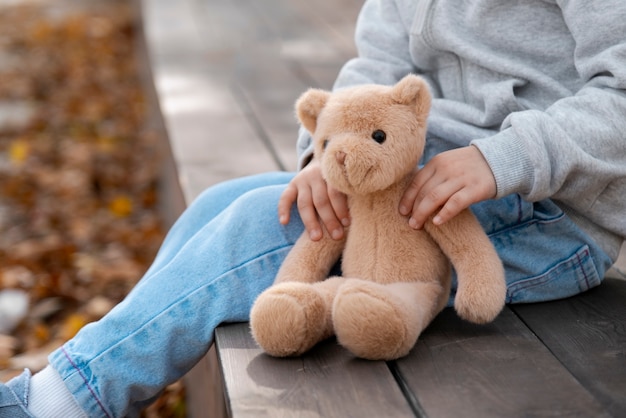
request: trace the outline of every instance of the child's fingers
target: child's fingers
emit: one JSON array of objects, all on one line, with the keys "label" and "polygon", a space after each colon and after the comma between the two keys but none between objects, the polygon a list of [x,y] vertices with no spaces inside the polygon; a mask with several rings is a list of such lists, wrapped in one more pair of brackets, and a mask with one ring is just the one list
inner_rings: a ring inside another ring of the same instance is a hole
[{"label": "child's fingers", "polygon": [[491,198],[495,193],[494,188],[489,181],[472,183],[468,184],[462,181],[447,181],[439,185],[428,193],[426,197],[418,201],[409,221],[410,225],[417,229],[421,228],[430,215],[436,214],[432,221],[435,225],[441,225],[448,221],[473,204]]},{"label": "child's fingers", "polygon": [[291,183],[286,186],[286,188],[281,195],[279,199],[278,206],[278,214],[280,223],[284,225],[288,224],[290,220],[290,214],[292,205],[294,204],[297,198],[298,192],[297,188]]},{"label": "child's fingers", "polygon": [[330,201],[336,216],[344,227],[349,226],[350,222],[350,217],[347,198],[345,194],[329,186],[328,191]]},{"label": "child's fingers", "polygon": [[312,194],[311,189],[305,188],[299,191],[297,199],[297,207],[302,221],[306,230],[309,234],[311,240],[316,241],[322,238],[322,231]]},{"label": "child's fingers", "polygon": [[[343,238],[344,230],[341,222],[337,215],[328,189],[325,182],[320,187],[316,187],[313,191],[313,202],[318,216],[321,222],[330,234],[333,239],[339,239]],[[337,199],[336,195],[332,198]]]},{"label": "child's fingers", "polygon": [[399,212],[404,216],[410,215],[416,202],[417,197],[424,183],[429,179],[431,175],[427,169],[416,172],[410,184],[405,191],[400,201],[399,206]]},{"label": "child's fingers", "polygon": [[468,192],[468,188],[463,188],[450,196],[442,207],[435,216],[432,222],[436,225],[441,225],[451,219],[462,211],[470,206],[474,201],[472,194]]},{"label": "child's fingers", "polygon": [[488,163],[477,148],[470,146],[444,152],[435,156],[415,175],[412,183],[408,188],[400,202],[400,212],[406,216],[410,214],[409,224],[416,229],[420,229],[430,216],[434,215],[433,222],[438,225],[443,224],[474,203],[494,197],[496,193],[496,183]]},{"label": "child's fingers", "polygon": [[315,206],[313,200],[311,189],[307,187],[298,188],[295,183],[290,183],[283,192],[279,198],[278,207],[279,220],[281,224],[286,225],[290,220],[290,214],[292,205],[296,202],[300,216],[305,228],[312,240],[319,240],[322,236],[322,231]]},{"label": "child's fingers", "polygon": [[[443,208],[447,204],[451,197],[460,191],[460,186],[454,182],[448,181],[438,183],[433,180],[427,183],[421,188],[413,207],[411,215],[409,219],[409,224],[412,228],[421,229],[428,218],[437,212],[438,208]],[[452,213],[455,209],[455,204],[454,202],[448,210]],[[446,216],[448,212],[445,212],[442,218],[447,220]]]}]

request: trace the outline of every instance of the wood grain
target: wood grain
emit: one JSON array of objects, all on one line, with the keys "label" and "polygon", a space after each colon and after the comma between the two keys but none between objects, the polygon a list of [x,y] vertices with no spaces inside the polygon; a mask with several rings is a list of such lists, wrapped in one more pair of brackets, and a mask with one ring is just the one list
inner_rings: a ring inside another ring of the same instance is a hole
[{"label": "wood grain", "polygon": [[600,286],[578,296],[553,302],[528,305],[517,305],[512,308],[556,357],[603,405],[615,417],[626,417],[626,280],[606,279]]},{"label": "wood grain", "polygon": [[389,370],[385,362],[374,362],[356,359],[332,340],[322,343],[302,357],[282,359],[269,357],[256,346],[250,335],[248,324],[235,324],[220,327],[216,333],[216,343],[226,389],[227,402],[231,416],[239,418],[248,417],[290,417],[410,417],[414,416]]},{"label": "wood grain", "polygon": [[413,351],[405,358],[397,361],[398,369],[428,417],[503,417],[536,416],[600,417],[608,415],[590,393],[580,385],[523,323],[507,308],[491,325],[479,326],[464,322],[450,309],[445,310],[431,325],[421,337]]}]

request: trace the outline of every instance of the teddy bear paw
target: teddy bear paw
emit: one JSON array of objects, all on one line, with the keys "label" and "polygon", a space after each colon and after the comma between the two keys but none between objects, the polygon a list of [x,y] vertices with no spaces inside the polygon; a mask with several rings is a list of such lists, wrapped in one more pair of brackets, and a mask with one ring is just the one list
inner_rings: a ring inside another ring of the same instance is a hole
[{"label": "teddy bear paw", "polygon": [[305,352],[323,339],[329,337],[328,330],[329,314],[323,297],[310,285],[297,282],[286,282],[274,286],[268,289],[260,295],[253,305],[250,316],[250,325],[253,337],[265,352],[276,357],[296,356]]},{"label": "teddy bear paw", "polygon": [[406,311],[398,301],[392,298],[383,285],[355,280],[347,283],[341,287],[334,301],[332,313],[334,330],[339,343],[358,357],[373,360],[390,360],[399,358],[407,354],[414,345],[420,331],[407,326],[405,315]]},{"label": "teddy bear paw", "polygon": [[458,315],[462,318],[473,323],[480,324],[485,324],[494,320],[502,310],[505,304],[506,296],[506,285],[503,279],[501,282],[496,282],[492,283],[488,286],[460,286],[455,297],[454,307]]}]

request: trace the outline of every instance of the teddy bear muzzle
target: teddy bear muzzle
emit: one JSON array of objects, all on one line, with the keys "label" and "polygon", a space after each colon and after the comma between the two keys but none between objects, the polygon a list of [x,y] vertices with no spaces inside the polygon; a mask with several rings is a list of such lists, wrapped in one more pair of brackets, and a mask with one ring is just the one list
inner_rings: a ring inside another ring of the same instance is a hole
[{"label": "teddy bear muzzle", "polygon": [[346,153],[342,151],[337,151],[335,154],[335,158],[338,163],[343,166],[344,164],[345,166]]}]

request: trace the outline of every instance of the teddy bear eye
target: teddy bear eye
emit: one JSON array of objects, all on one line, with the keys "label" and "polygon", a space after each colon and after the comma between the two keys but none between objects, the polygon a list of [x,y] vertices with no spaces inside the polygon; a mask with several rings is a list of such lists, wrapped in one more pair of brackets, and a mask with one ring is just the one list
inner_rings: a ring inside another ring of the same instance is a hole
[{"label": "teddy bear eye", "polygon": [[372,134],[372,139],[374,139],[377,143],[382,144],[386,139],[386,134],[384,131],[380,130],[375,130]]},{"label": "teddy bear eye", "polygon": [[328,141],[327,139],[323,141],[322,144],[322,149],[325,150],[326,150],[327,146],[328,146],[329,140]]}]

